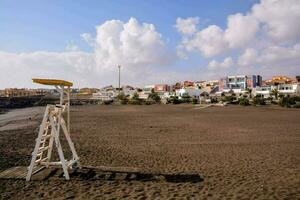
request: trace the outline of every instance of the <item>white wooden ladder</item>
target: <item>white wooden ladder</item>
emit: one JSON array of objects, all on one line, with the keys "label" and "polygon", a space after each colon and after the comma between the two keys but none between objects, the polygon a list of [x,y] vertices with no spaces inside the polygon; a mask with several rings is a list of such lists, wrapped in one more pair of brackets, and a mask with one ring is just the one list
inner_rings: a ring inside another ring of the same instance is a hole
[{"label": "white wooden ladder", "polygon": [[[69,123],[66,127],[66,123],[62,116],[62,114],[67,108],[69,113],[69,102],[65,103],[62,97],[59,105],[47,105],[41,125],[39,131],[34,150],[32,153],[32,157],[26,178],[27,182],[30,180],[34,170],[36,167],[43,166],[47,168],[50,166],[61,166],[63,170],[66,180],[70,179],[68,171],[69,168],[73,168],[75,165],[80,168],[81,168],[78,155],[77,154],[69,133]],[[72,153],[72,157],[69,161],[65,159],[59,137],[62,129],[64,135]],[[60,162],[55,162],[51,161],[51,158],[53,150],[53,146],[54,142],[58,152]],[[63,96],[63,87],[61,93]],[[69,114],[68,112],[68,122],[69,120]]]}]

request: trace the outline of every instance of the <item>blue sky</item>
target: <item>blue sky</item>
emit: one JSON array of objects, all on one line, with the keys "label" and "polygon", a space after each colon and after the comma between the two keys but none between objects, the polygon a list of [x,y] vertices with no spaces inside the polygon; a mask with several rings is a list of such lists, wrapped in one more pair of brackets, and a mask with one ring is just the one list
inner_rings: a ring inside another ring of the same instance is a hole
[{"label": "blue sky", "polygon": [[180,37],[173,27],[178,17],[186,18],[192,16],[199,16],[201,20],[205,21],[204,24],[216,24],[222,27],[226,26],[226,17],[230,14],[240,12],[246,13],[256,1],[250,0],[220,0],[216,1],[206,0],[196,1],[176,0],[178,1],[167,0],[163,1],[157,0],[146,1],[132,0],[127,1],[123,0],[118,0],[114,1],[108,0],[96,1],[98,0],[80,1],[61,1],[57,0],[49,1],[31,1],[0,0],[0,38],[1,50],[12,52],[28,52],[40,50],[57,51],[63,51],[67,42],[72,41],[76,43],[81,48],[87,51],[92,51],[80,38],[80,34],[86,32],[95,32],[95,26],[108,20],[115,19],[126,21],[131,17],[136,17],[139,21],[154,24],[159,32],[164,36],[170,40],[170,43],[174,48]]},{"label": "blue sky", "polygon": [[[182,81],[186,79],[195,80],[215,79],[234,73],[242,74],[246,73],[261,74],[267,78],[277,74],[284,74],[292,76],[300,73],[299,66],[300,31],[293,25],[298,22],[299,17],[298,10],[300,1],[294,0],[221,0],[215,1],[207,0],[147,1],[129,0],[83,1],[59,0],[47,1],[30,0],[26,1],[0,0],[0,68],[2,72],[0,76],[0,87],[31,87],[30,77],[34,76],[67,78],[78,80],[78,86],[102,86],[110,83],[114,84],[114,69],[117,63],[122,63],[124,67],[123,79],[125,83],[140,85],[149,83]],[[19,82],[7,80],[7,73],[13,75]],[[82,37],[83,33],[87,33],[90,43]],[[148,25],[154,25],[154,30]],[[189,27],[195,27],[188,31]]]}]

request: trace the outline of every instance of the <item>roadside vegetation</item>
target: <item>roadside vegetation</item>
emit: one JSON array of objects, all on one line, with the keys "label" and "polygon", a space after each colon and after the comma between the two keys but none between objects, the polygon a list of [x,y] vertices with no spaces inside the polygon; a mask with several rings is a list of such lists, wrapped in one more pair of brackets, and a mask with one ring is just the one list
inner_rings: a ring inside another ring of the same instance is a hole
[{"label": "roadside vegetation", "polygon": [[[203,102],[203,98],[207,100],[204,103],[220,103],[225,105],[230,104],[237,104],[241,106],[261,106],[273,104],[289,108],[300,108],[300,96],[283,96],[279,94],[277,90],[272,90],[271,97],[265,98],[261,95],[252,96],[250,89],[249,91],[241,96],[237,96],[235,93],[231,92],[221,94],[221,96],[217,97],[201,97]],[[184,103],[188,104],[192,103],[193,104],[200,104],[199,99],[188,95],[189,94],[185,93],[180,96],[171,96],[167,98],[162,98],[156,93],[153,91],[149,94],[147,99],[140,99],[138,93],[134,93],[130,98],[129,94],[128,96],[121,92],[117,97],[117,100],[122,104],[141,105],[164,104],[180,104]],[[1,109],[0,112],[1,115]]]}]

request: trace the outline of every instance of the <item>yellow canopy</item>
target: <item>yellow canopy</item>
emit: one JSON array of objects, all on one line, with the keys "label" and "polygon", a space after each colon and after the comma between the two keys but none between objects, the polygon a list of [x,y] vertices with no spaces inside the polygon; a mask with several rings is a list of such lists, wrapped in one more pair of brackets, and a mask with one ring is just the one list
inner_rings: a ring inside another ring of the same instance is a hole
[{"label": "yellow canopy", "polygon": [[46,85],[51,85],[66,86],[73,86],[73,84],[74,83],[63,80],[51,79],[34,79],[36,78],[32,79],[33,81],[33,82]]}]

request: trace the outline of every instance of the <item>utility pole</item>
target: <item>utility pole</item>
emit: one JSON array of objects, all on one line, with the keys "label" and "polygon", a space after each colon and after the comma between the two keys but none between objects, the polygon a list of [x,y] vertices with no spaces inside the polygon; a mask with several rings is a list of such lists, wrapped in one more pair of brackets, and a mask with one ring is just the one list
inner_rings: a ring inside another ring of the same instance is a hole
[{"label": "utility pole", "polygon": [[119,89],[119,95],[120,93],[120,74],[121,66],[119,64],[118,68],[119,72],[119,77],[118,82],[119,80],[118,84],[119,83],[118,87]]}]

